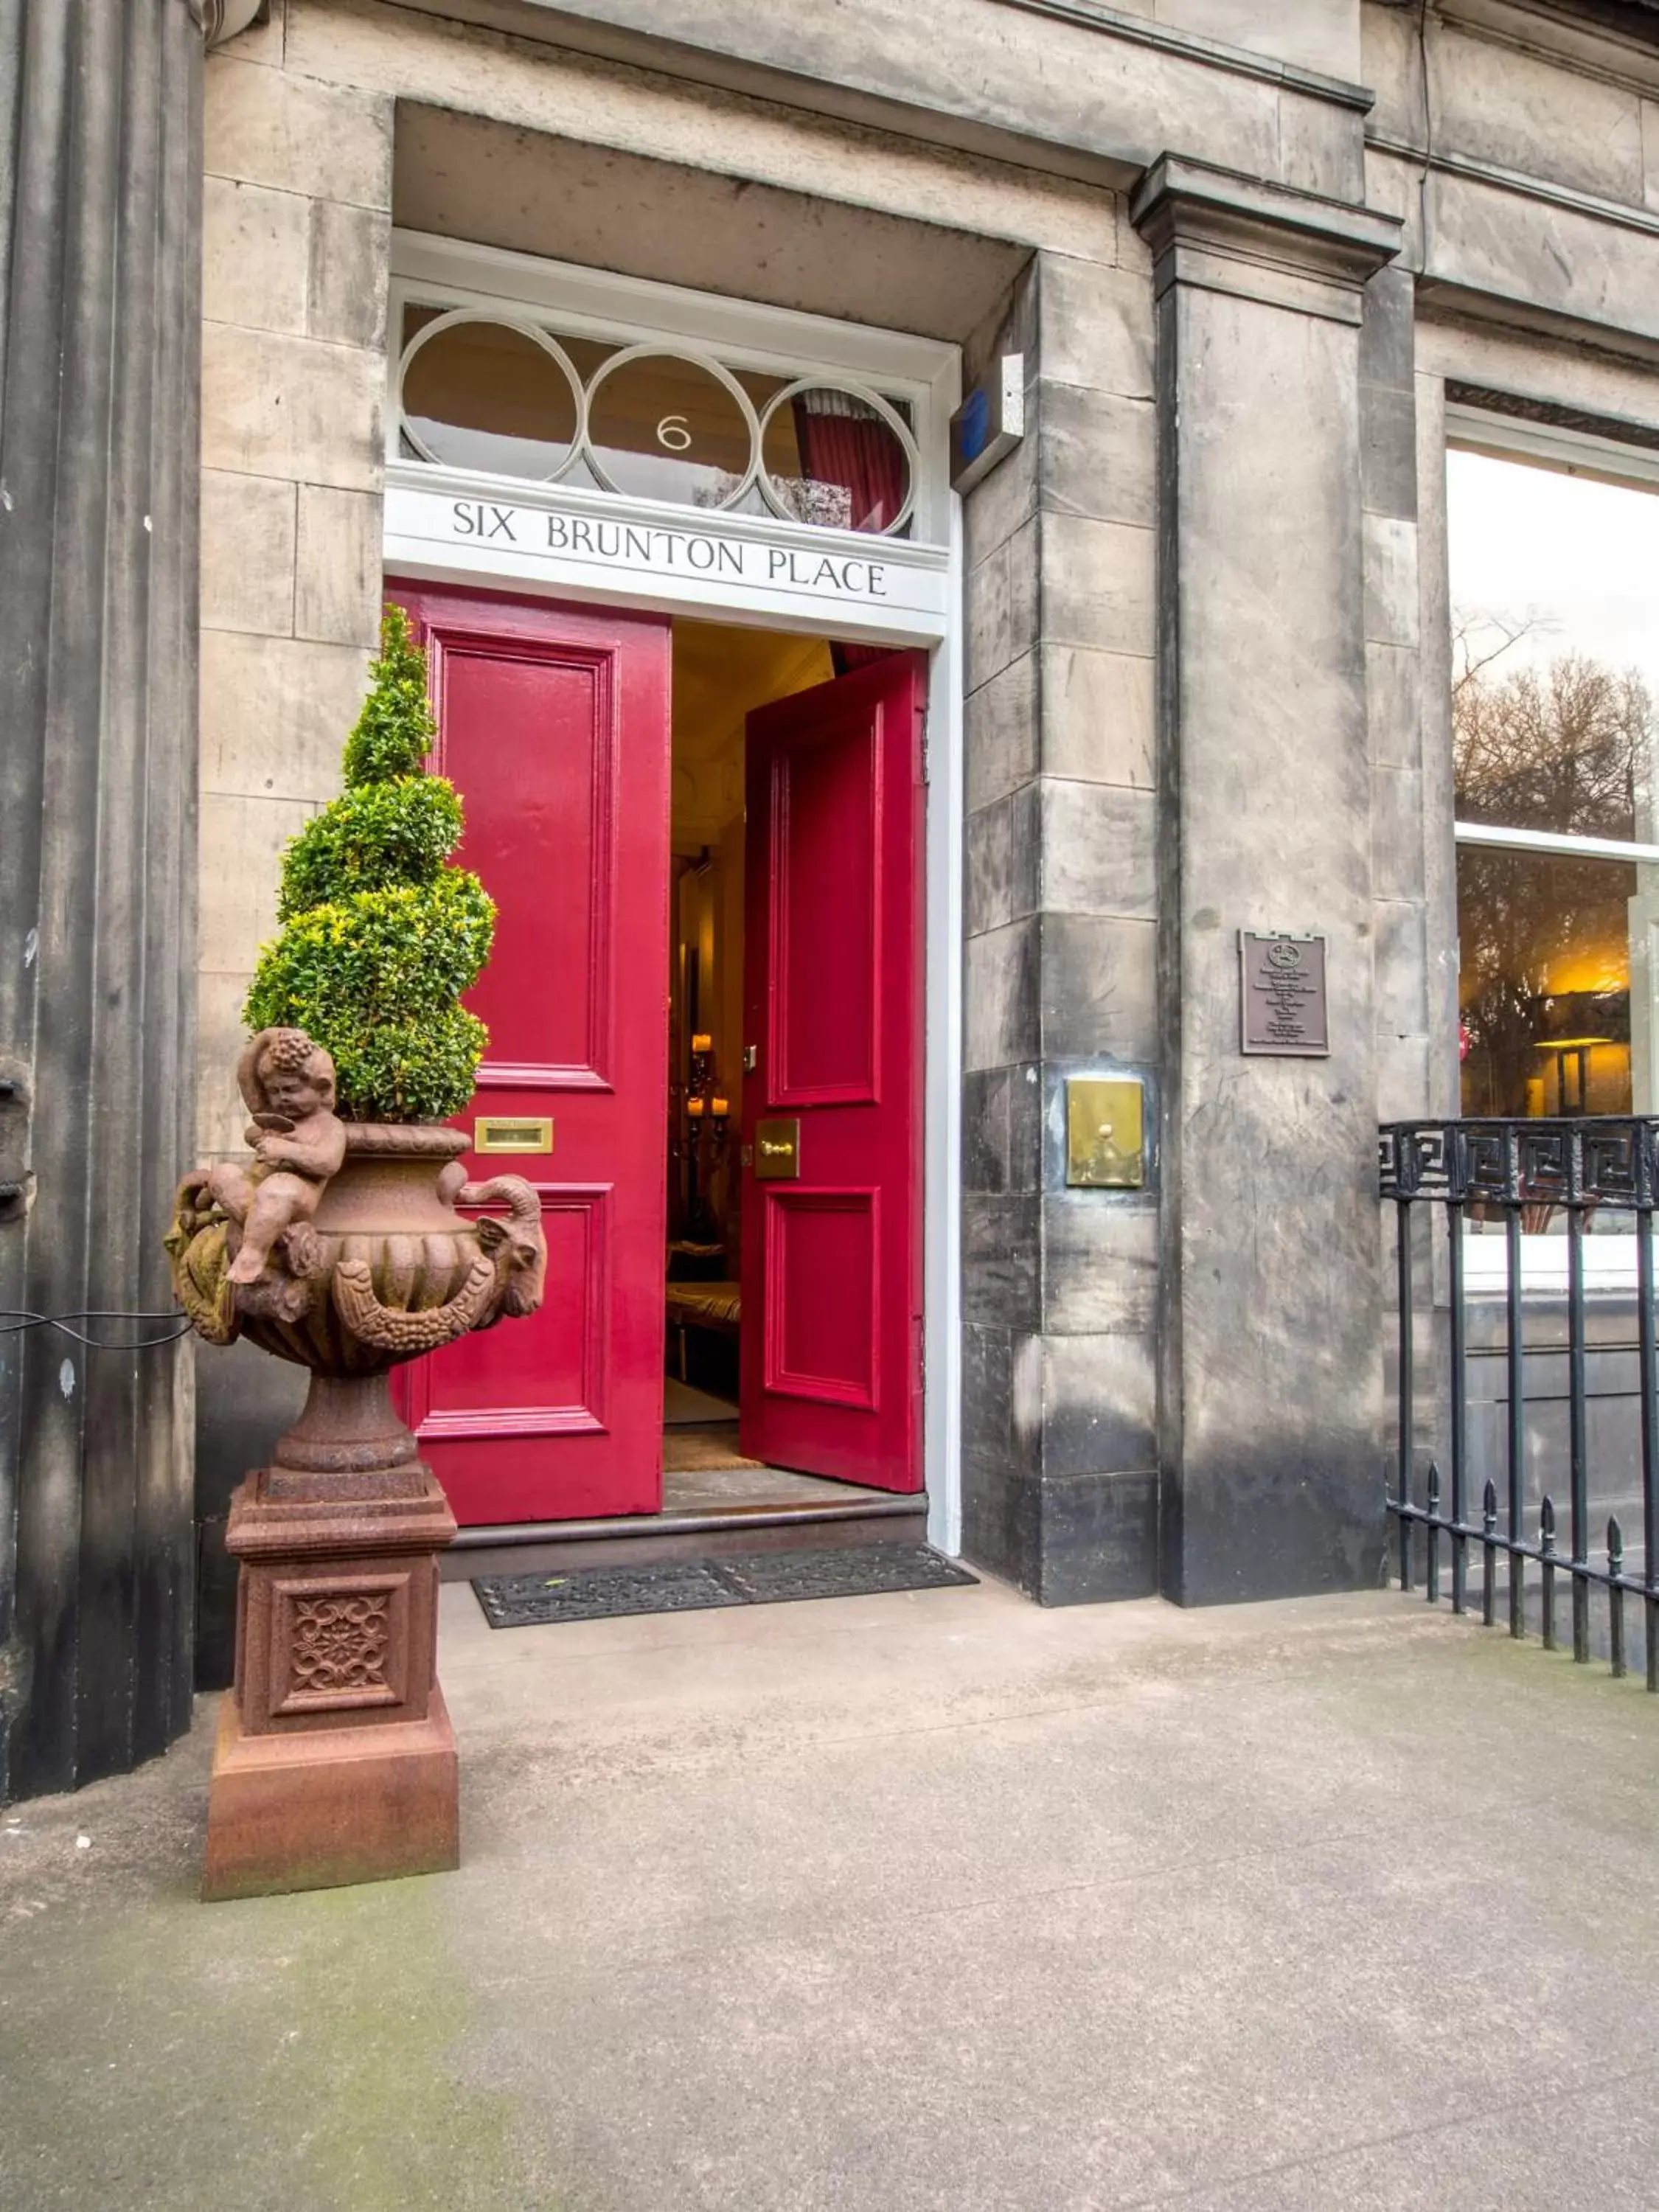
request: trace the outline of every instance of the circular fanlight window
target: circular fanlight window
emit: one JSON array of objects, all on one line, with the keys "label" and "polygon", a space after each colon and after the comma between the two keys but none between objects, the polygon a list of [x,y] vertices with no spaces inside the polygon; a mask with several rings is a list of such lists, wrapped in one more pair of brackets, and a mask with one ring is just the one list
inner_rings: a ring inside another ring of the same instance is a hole
[{"label": "circular fanlight window", "polygon": [[736,380],[717,362],[643,344],[625,349],[605,362],[590,380],[587,396],[586,455],[588,465],[599,484],[619,494],[710,510],[732,507],[747,492],[757,466],[758,425],[752,404]]},{"label": "circular fanlight window", "polygon": [[403,428],[419,456],[439,465],[543,481],[556,478],[568,468],[579,447],[581,420],[581,386],[570,362],[554,340],[533,328],[464,311],[438,318],[419,331],[404,355],[401,382]]},{"label": "circular fanlight window", "polygon": [[762,490],[778,514],[803,524],[875,534],[895,534],[908,521],[914,504],[917,453],[909,429],[893,406],[874,392],[808,379],[787,386],[769,401],[762,419]]}]

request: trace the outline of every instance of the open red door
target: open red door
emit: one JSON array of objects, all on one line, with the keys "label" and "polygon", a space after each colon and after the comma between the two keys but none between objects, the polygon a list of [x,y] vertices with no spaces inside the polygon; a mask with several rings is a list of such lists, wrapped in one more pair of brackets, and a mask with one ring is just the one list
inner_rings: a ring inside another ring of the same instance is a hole
[{"label": "open red door", "polygon": [[463,1525],[653,1512],[660,1510],[665,1218],[671,635],[667,620],[440,586],[398,585],[392,588],[428,647],[439,735],[434,766],[453,781],[466,805],[463,862],[478,873],[500,908],[494,954],[467,1002],[492,1033],[472,1105],[457,1121],[475,1137],[465,1164],[471,1180],[509,1172],[528,1179],[540,1196],[548,1251],[545,1302],[537,1315],[464,1340],[407,1368],[404,1411]]},{"label": "open red door", "polygon": [[748,717],[744,991],[746,1040],[756,1058],[743,1097],[741,1446],[744,1455],[776,1465],[903,1492],[919,1489],[921,1382],[921,738],[927,677],[925,655],[904,653],[777,702]]}]

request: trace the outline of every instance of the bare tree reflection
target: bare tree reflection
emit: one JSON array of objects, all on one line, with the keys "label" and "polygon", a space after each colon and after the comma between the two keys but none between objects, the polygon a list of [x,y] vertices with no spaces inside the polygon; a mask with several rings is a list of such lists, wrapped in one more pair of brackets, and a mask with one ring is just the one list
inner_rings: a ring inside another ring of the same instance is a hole
[{"label": "bare tree reflection", "polygon": [[[1630,864],[1462,846],[1457,854],[1464,1111],[1513,1115],[1528,1111],[1528,1080],[1535,1084],[1530,1110],[1559,1111],[1567,1086],[1560,1054],[1540,1047],[1589,1036],[1628,1047],[1629,975],[1626,903],[1636,890],[1636,871]],[[1631,841],[1650,817],[1646,786],[1654,723],[1653,701],[1641,678],[1571,653],[1496,674],[1493,665],[1527,634],[1528,625],[1467,620],[1459,624],[1453,706],[1455,811],[1461,821]],[[1626,1085],[1620,1105],[1628,1109],[1628,1054],[1602,1049],[1603,1067]],[[1590,1110],[1618,1110],[1604,1097],[1588,1097]]]}]

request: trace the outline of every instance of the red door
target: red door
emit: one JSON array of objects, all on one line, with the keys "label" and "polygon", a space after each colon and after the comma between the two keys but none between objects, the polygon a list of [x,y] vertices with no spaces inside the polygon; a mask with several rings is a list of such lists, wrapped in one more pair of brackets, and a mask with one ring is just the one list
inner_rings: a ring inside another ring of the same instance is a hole
[{"label": "red door", "polygon": [[924,655],[903,653],[759,710],[748,718],[744,1030],[757,1065],[744,1084],[741,1449],[769,1463],[900,1492],[921,1487],[921,949]]},{"label": "red door", "polygon": [[404,1412],[463,1525],[654,1512],[660,1509],[665,1222],[671,631],[667,620],[432,586],[394,587],[428,645],[439,735],[434,766],[453,781],[466,805],[463,861],[477,872],[500,908],[494,953],[468,1001],[492,1033],[473,1103],[457,1126],[505,1121],[509,1146],[551,1121],[551,1151],[471,1151],[464,1163],[472,1180],[510,1171],[531,1181],[541,1197],[548,1251],[545,1301],[538,1314],[466,1339],[408,1368]]}]

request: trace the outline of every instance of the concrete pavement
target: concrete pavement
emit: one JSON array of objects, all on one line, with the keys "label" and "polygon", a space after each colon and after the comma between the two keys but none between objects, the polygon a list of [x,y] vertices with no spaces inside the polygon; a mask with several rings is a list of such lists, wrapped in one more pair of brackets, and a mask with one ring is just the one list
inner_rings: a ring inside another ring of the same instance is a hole
[{"label": "concrete pavement", "polygon": [[464,1750],[464,1866],[457,1875],[209,1909],[194,1902],[211,1711],[175,1754],[135,1777],[0,1814],[0,2206],[227,2212],[558,2208],[558,2212],[928,2212],[1179,2205],[1186,2212],[1645,2207],[1659,2203],[1659,1700],[1391,1595],[1184,1614],[1155,1602],[1044,1613],[991,1583],[975,1589],[492,1633],[465,1584],[446,1589],[441,1670]]}]

